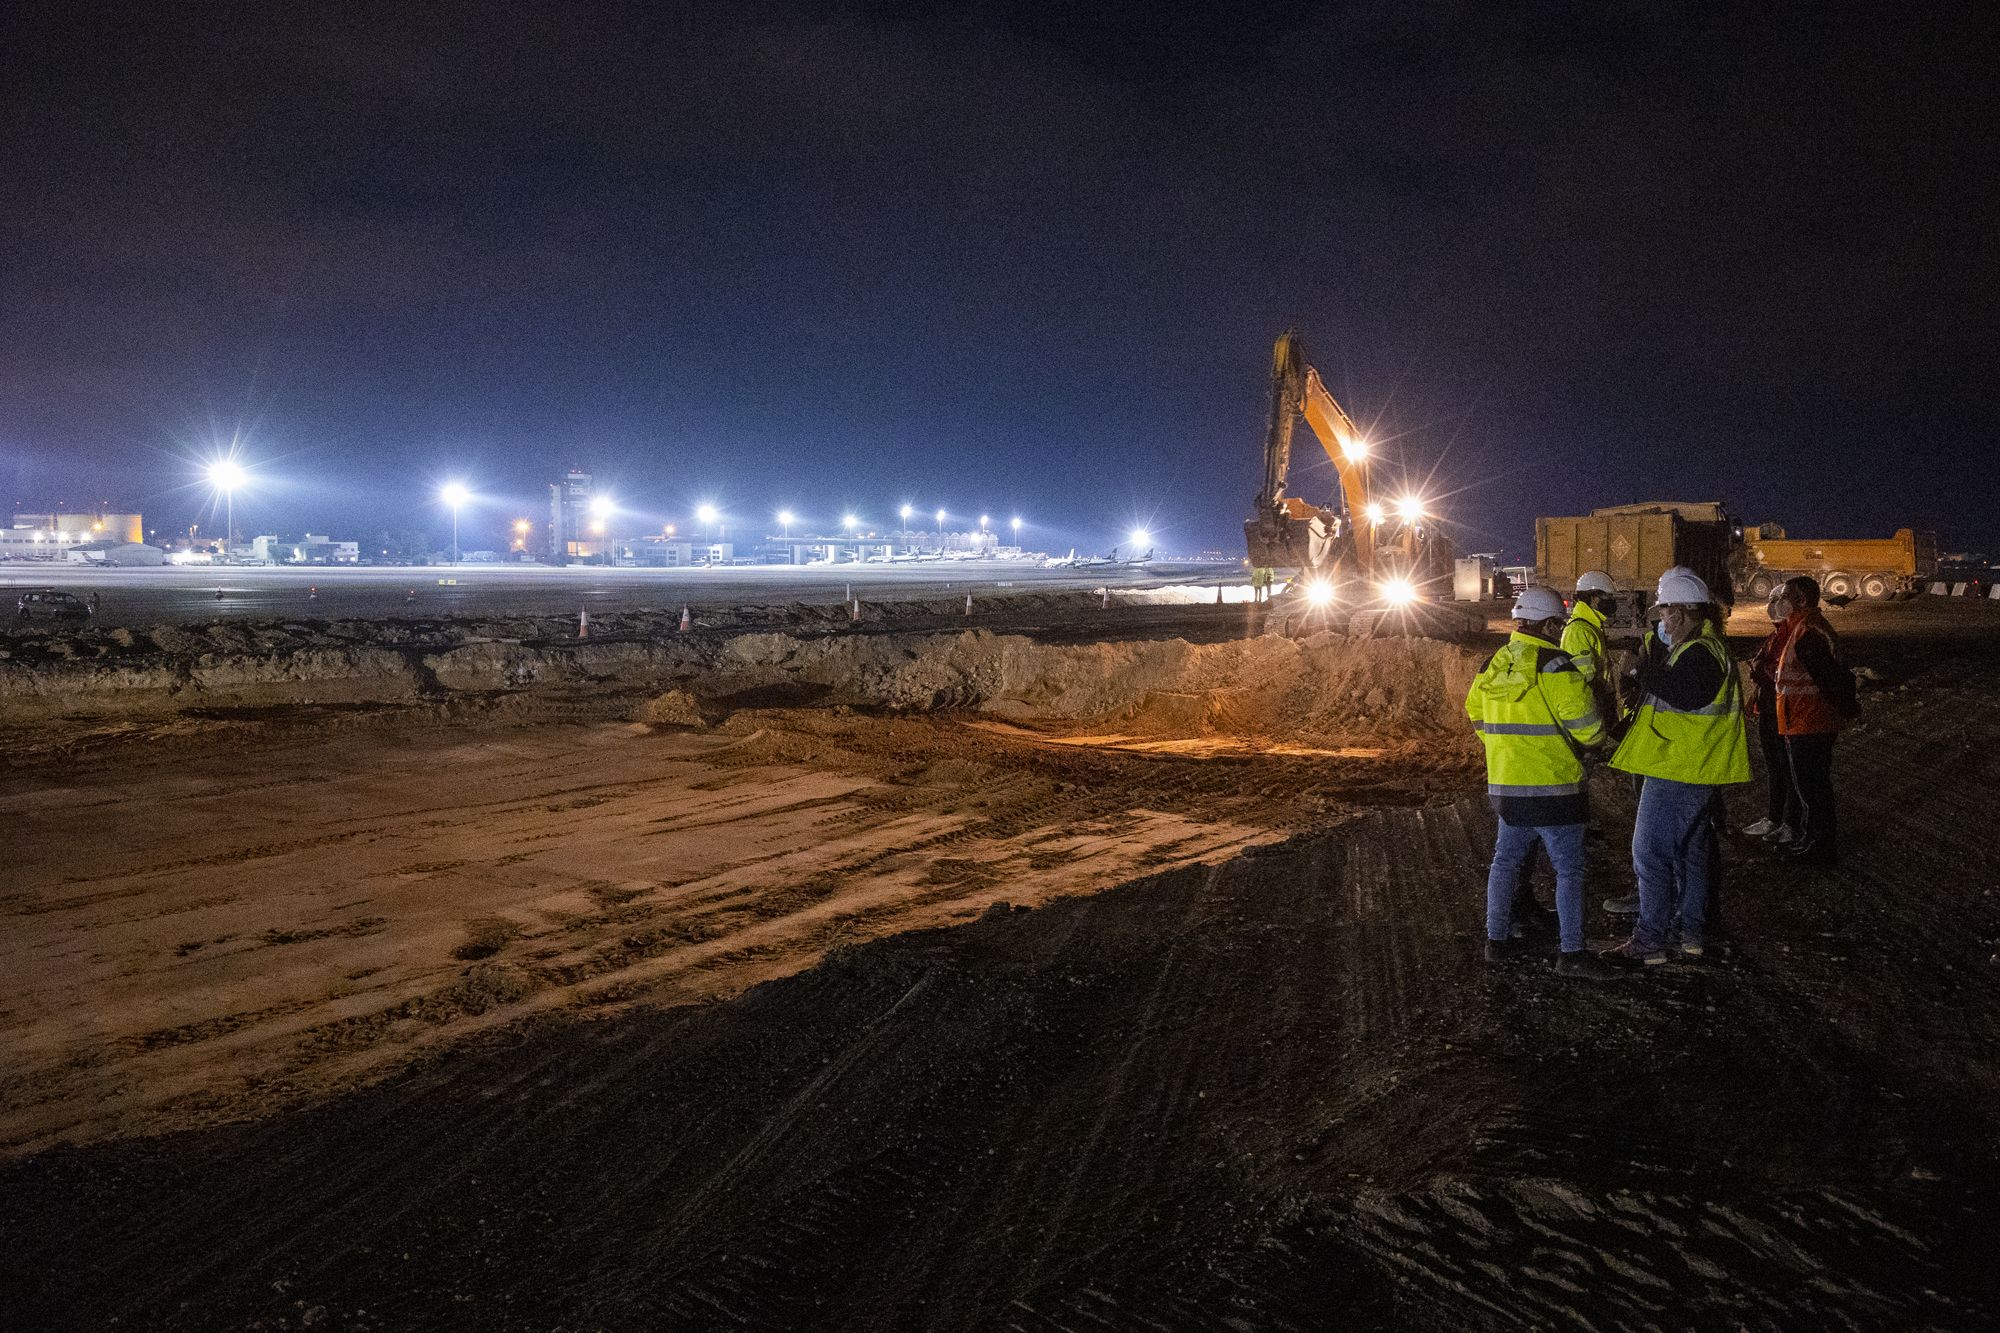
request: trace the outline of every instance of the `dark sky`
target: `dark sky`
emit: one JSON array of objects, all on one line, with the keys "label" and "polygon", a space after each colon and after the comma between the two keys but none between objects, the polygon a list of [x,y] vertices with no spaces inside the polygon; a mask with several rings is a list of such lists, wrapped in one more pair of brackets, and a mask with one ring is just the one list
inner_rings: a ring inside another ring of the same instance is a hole
[{"label": "dark sky", "polygon": [[431,4],[100,7],[34,3],[5,22],[6,184],[0,222],[0,482],[22,507],[107,500],[182,525],[207,501],[190,464],[239,430],[264,484],[237,499],[240,527],[358,530],[439,521],[429,496],[452,475],[490,495],[493,531],[572,462],[604,476],[636,509],[667,516],[710,497],[748,519],[778,507],[886,518],[897,500],[1030,517],[1044,546],[1107,545],[1136,517],[1152,519],[1166,547],[1237,549],[1258,471],[1271,338],[1295,325],[1337,396],[1445,491],[1462,547],[1526,552],[1532,516],[1642,498],[1717,499],[1810,536],[1935,525],[1949,547],[2000,547],[1996,223],[1993,7],[1540,3],[1425,4],[949,6],[508,5],[455,11]]}]

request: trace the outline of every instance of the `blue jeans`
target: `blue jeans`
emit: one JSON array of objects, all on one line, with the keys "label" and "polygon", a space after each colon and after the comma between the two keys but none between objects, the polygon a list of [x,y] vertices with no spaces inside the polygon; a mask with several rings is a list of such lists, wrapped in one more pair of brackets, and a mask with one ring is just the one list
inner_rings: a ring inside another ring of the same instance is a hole
[{"label": "blue jeans", "polygon": [[1717,788],[1707,784],[1689,784],[1648,775],[1643,784],[1631,843],[1641,909],[1632,939],[1640,949],[1662,949],[1670,922],[1678,915],[1683,944],[1702,944],[1712,870],[1717,854],[1713,824],[1707,815]]},{"label": "blue jeans", "polygon": [[1585,824],[1518,826],[1499,821],[1487,888],[1487,931],[1489,940],[1509,939],[1513,903],[1523,865],[1537,840],[1546,848],[1556,874],[1556,899],[1562,952],[1574,952],[1585,948],[1583,921],[1584,912]]}]

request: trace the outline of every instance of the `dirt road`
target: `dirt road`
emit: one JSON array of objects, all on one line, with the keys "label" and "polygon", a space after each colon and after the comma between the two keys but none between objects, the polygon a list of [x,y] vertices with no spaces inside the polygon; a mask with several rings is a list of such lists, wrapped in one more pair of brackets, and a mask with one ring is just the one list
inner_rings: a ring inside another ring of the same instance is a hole
[{"label": "dirt road", "polygon": [[[1729,949],[1719,961],[1602,988],[1560,984],[1541,967],[1479,964],[1477,906],[1491,819],[1448,764],[1425,789],[1402,754],[1305,757],[1174,746],[1160,710],[1086,728],[944,714],[895,720],[780,708],[696,733],[567,728],[454,740],[450,770],[484,775],[390,806],[333,776],[286,793],[308,764],[260,765],[299,826],[341,831],[325,812],[351,801],[377,837],[280,850],[299,877],[348,875],[385,903],[322,920],[395,924],[242,950],[244,960],[368,951],[407,978],[616,957],[622,907],[712,915],[816,866],[851,894],[855,878],[891,882],[890,916],[826,940],[800,908],[741,927],[786,941],[715,994],[844,942],[978,910],[976,921],[860,942],[718,1005],[629,1003],[686,998],[685,940],[616,968],[512,1000],[560,999],[364,1090],[254,1122],[39,1152],[0,1175],[1,1274],[28,1326],[435,1328],[1505,1328],[1522,1327],[1977,1328],[2000,1317],[1987,1238],[2000,1228],[1999,854],[1991,835],[2000,781],[2000,619],[1947,634],[1889,618],[1849,622],[1853,656],[1886,674],[1840,753],[1846,863],[1834,872],[1767,866],[1747,843],[1730,846]],[[586,925],[570,949],[561,923],[536,918],[500,862],[522,847],[423,827],[451,815],[559,843],[579,813],[542,807],[599,798],[616,855],[575,840],[542,867]],[[644,859],[664,792],[676,808],[713,801],[665,835],[712,848],[708,877],[758,888],[703,905]],[[1603,893],[1623,888],[1629,793],[1605,780],[1591,863]],[[487,944],[462,911],[472,882],[492,883],[522,929],[485,958],[449,959]],[[152,902],[144,891],[83,911],[71,950],[115,952],[114,915]],[[1030,841],[1109,819],[1095,866],[1061,843],[1038,869]],[[771,829],[776,873],[725,864],[762,848],[719,815],[769,788],[740,826]],[[993,874],[924,904],[922,862]],[[991,820],[939,854],[892,830],[901,818],[915,835]],[[1054,900],[1057,883],[1097,888],[1097,869],[1141,876],[1116,889]],[[863,875],[820,846],[859,826]],[[1313,772],[1330,774],[1319,809],[1284,797]],[[601,904],[588,887],[644,881],[639,897]],[[194,828],[184,791],[153,822]],[[294,910],[264,929],[325,929]],[[196,897],[194,865],[170,874]]]}]

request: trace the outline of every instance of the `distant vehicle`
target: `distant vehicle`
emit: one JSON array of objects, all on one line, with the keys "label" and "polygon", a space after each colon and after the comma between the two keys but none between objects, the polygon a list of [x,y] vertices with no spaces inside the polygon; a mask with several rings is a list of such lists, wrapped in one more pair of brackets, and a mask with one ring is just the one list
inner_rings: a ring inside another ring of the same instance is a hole
[{"label": "distant vehicle", "polygon": [[87,619],[93,612],[89,603],[73,594],[53,589],[42,589],[25,592],[17,601],[17,621],[30,621],[37,618],[50,619]]},{"label": "distant vehicle", "polygon": [[1935,533],[1905,528],[1886,539],[1792,539],[1775,523],[1745,528],[1741,561],[1737,568],[1736,588],[1758,599],[1766,598],[1788,578],[1801,573],[1815,577],[1826,595],[1882,600],[1900,593],[1913,593],[1936,573],[1940,561]]}]

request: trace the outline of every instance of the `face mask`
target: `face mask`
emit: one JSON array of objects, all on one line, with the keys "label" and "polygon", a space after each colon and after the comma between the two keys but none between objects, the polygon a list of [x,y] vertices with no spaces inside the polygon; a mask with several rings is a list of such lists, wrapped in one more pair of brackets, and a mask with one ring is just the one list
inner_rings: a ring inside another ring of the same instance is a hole
[{"label": "face mask", "polygon": [[1657,624],[1657,636],[1662,645],[1671,646],[1673,642],[1672,633],[1667,622],[1663,619]]}]

